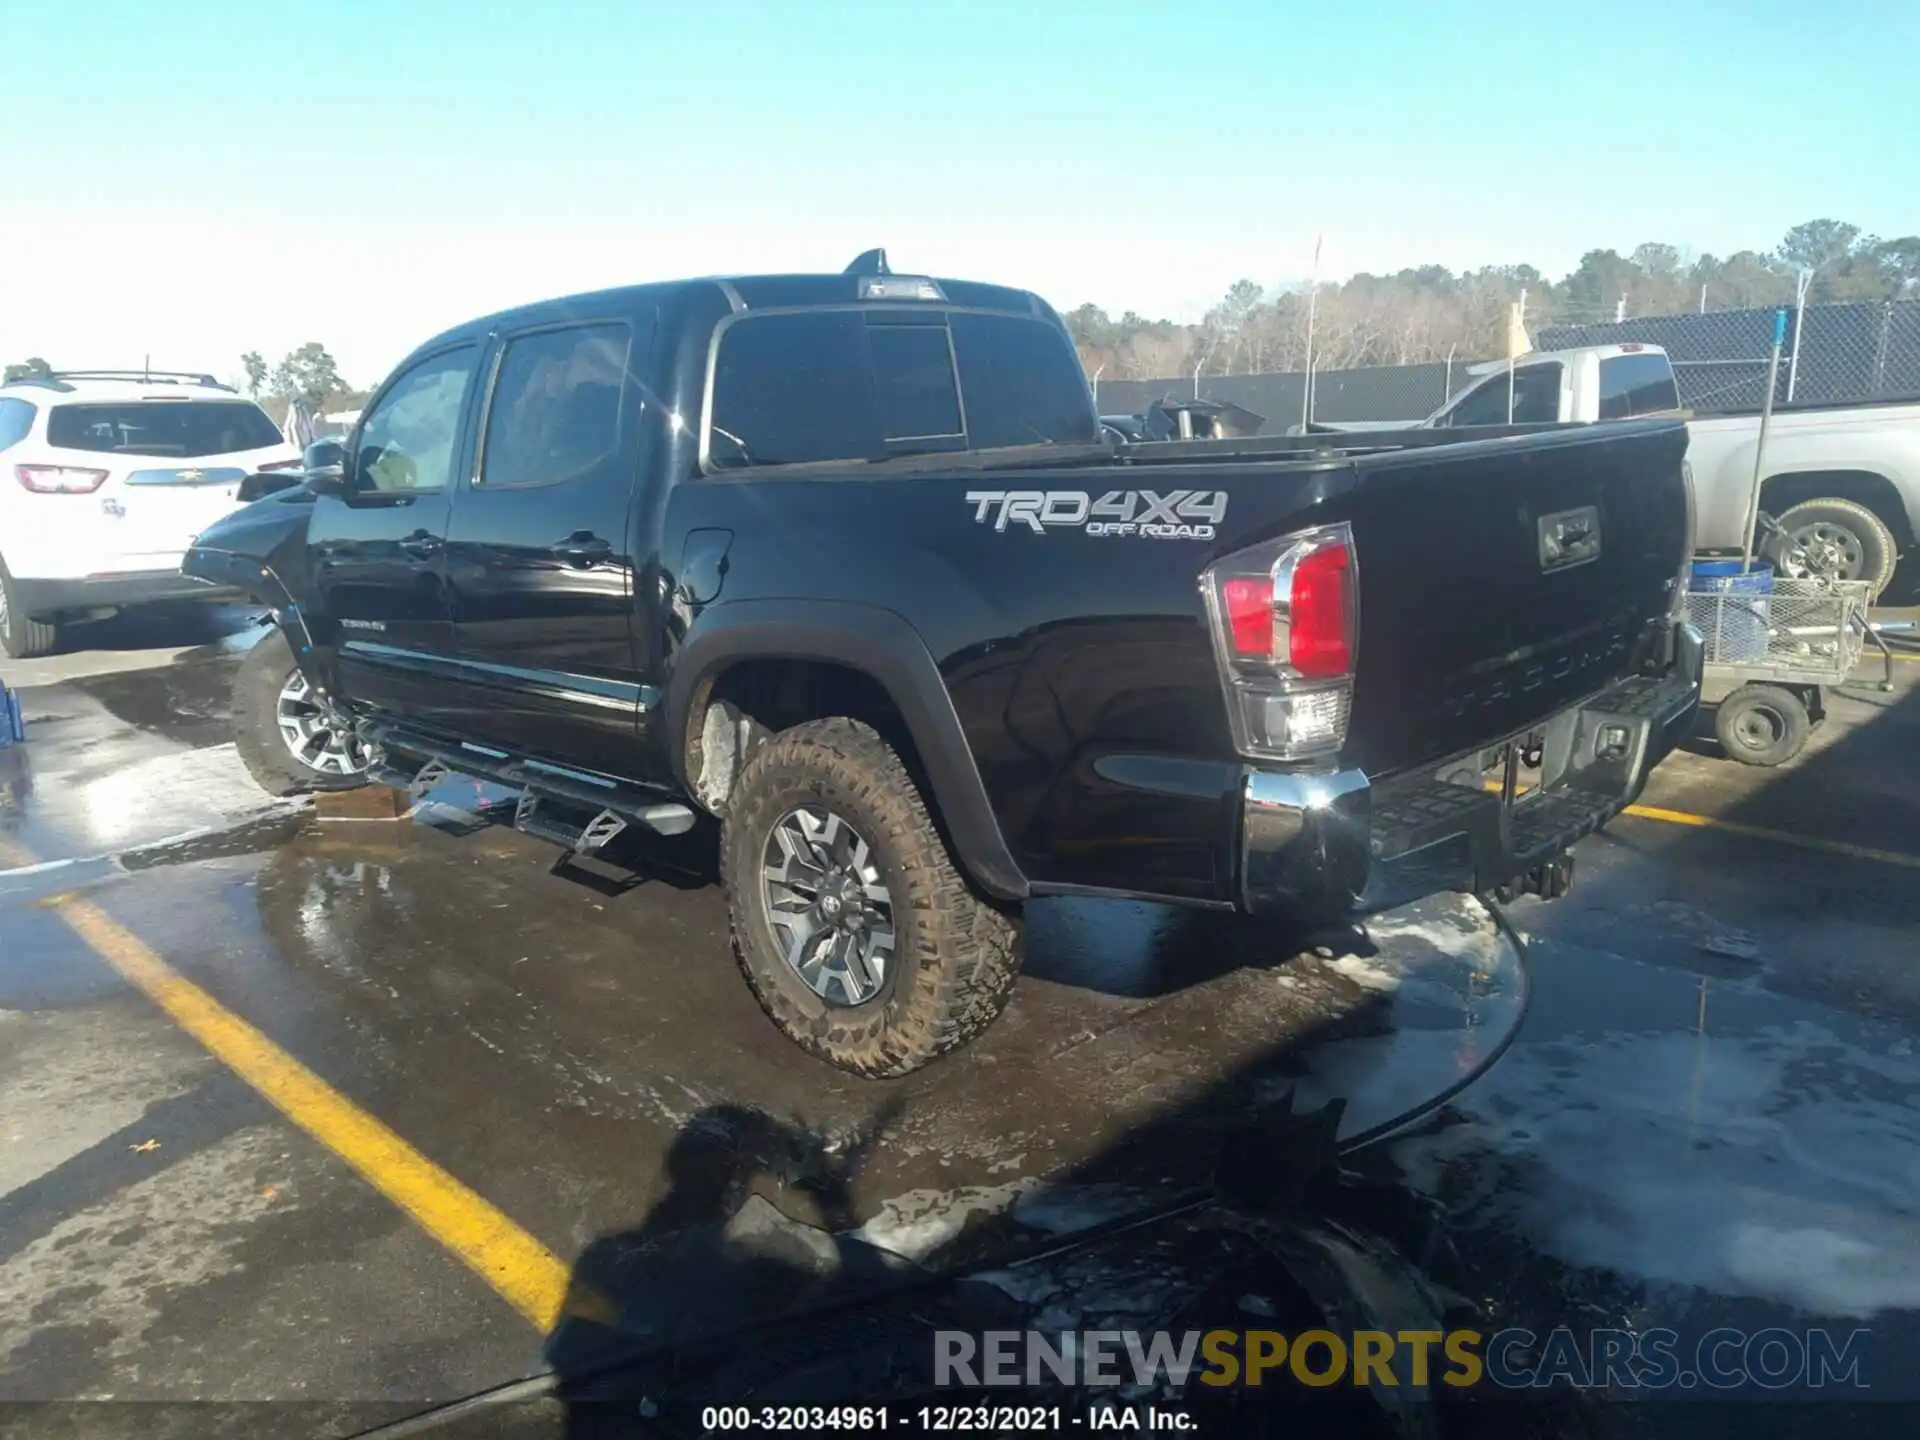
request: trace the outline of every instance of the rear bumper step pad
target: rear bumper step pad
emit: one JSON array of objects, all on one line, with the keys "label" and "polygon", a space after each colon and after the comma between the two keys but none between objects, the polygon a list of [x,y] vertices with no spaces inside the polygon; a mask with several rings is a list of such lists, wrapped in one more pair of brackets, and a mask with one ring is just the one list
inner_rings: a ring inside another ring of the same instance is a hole
[{"label": "rear bumper step pad", "polygon": [[1542,893],[1554,893],[1555,875],[1545,873],[1573,843],[1600,828],[1638,796],[1650,771],[1688,735],[1699,700],[1702,646],[1697,630],[1681,624],[1674,637],[1672,664],[1663,676],[1634,676],[1545,721],[1531,733],[1541,750],[1538,788],[1511,800],[1484,784],[1492,756],[1530,737],[1518,736],[1418,774],[1374,785],[1358,770],[1316,775],[1248,770],[1242,792],[1241,906],[1257,914],[1301,906],[1371,914],[1444,890],[1486,893],[1538,881]]}]

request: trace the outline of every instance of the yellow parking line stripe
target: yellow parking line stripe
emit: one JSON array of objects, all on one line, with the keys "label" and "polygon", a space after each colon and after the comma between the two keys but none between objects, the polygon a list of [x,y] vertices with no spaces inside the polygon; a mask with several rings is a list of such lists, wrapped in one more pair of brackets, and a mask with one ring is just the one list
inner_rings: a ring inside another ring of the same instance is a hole
[{"label": "yellow parking line stripe", "polygon": [[54,902],[66,922],[96,953],[296,1125],[339,1156],[486,1281],[533,1324],[547,1331],[559,1319],[569,1288],[569,1268],[548,1249],[489,1202],[422,1155],[389,1128],[345,1098],[271,1040],[172,969],[145,943],[88,901],[63,897]]},{"label": "yellow parking line stripe", "polygon": [[1920,855],[1793,833],[1682,811],[1637,804],[1627,807],[1624,813],[1631,816],[1683,826],[1714,830],[1750,838],[1766,840],[1795,847],[1912,868],[1920,868]]},{"label": "yellow parking line stripe", "polygon": [[[610,1319],[605,1301],[578,1291],[569,1304],[569,1269],[565,1263],[491,1203],[432,1162],[376,1118],[359,1108],[273,1041],[173,969],[152,948],[89,901],[70,893],[44,900],[93,951],[293,1123],[347,1163],[485,1281],[534,1325],[547,1332],[567,1312],[603,1320]],[[0,858],[33,857],[0,838]]]}]

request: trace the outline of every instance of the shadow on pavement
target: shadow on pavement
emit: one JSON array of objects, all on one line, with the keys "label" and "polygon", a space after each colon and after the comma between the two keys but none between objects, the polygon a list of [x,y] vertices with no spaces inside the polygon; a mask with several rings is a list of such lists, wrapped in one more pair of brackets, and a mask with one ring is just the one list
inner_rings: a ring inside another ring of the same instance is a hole
[{"label": "shadow on pavement", "polygon": [[[1284,1057],[1267,1052],[1123,1135],[1001,1217],[984,1220],[991,1267],[932,1272],[871,1242],[852,1202],[858,1178],[902,1112],[898,1098],[883,1102],[856,1138],[836,1141],[747,1105],[708,1107],[683,1125],[667,1157],[669,1186],[637,1227],[593,1241],[577,1263],[565,1316],[547,1341],[552,1377],[535,1395],[522,1387],[423,1421],[426,1433],[498,1437],[700,1434],[711,1407],[891,1405],[894,1424],[922,1434],[919,1406],[1059,1406],[1061,1429],[1089,1429],[1110,1407],[1154,1402],[1187,1413],[1201,1432],[1224,1435],[1441,1436],[1439,1410],[1410,1389],[1311,1388],[1274,1373],[1263,1387],[1186,1385],[1180,1395],[1064,1379],[1049,1369],[1015,1390],[986,1385],[983,1372],[936,1375],[936,1348],[993,1331],[1161,1331],[1439,1331],[1472,1318],[1472,1306],[1421,1271],[1444,1266],[1445,1240],[1432,1214],[1401,1190],[1376,1184],[1342,1165],[1342,1100],[1297,1113],[1289,1090],[1250,1124],[1234,1099]],[[1048,1198],[1155,1171],[1177,1181],[1148,1212],[1124,1209],[1092,1224],[1048,1225]],[[1291,1033],[1283,1047],[1304,1056],[1336,1036],[1380,1023],[1388,998],[1367,992],[1347,1011]],[[1537,1431],[1479,1406],[1472,1434],[1567,1434],[1564,1415]]]},{"label": "shadow on pavement", "polygon": [[[1263,1326],[1280,1331],[1489,1327],[1513,1318],[1489,1315],[1446,1286],[1488,1296],[1495,1277],[1466,1273],[1436,1209],[1399,1186],[1393,1166],[1339,1153],[1339,1108],[1222,1129],[1204,1094],[1134,1128],[1056,1182],[1086,1184],[1148,1168],[1185,1169],[1193,1188],[1146,1217],[1132,1216],[1025,1254],[1008,1244],[988,1275],[927,1276],[863,1243],[848,1211],[816,1228],[787,1219],[778,1202],[784,1190],[818,1182],[835,1195],[861,1156],[825,1157],[810,1136],[750,1111],[699,1116],[676,1143],[676,1188],[635,1232],[595,1243],[576,1272],[583,1291],[611,1299],[611,1319],[569,1318],[550,1339],[555,1388],[544,1423],[570,1436],[697,1433],[706,1407],[844,1403],[1060,1405],[1069,1416],[1142,1396],[1049,1383],[1012,1390],[935,1385],[937,1333],[1104,1327],[1178,1331]],[[1912,742],[1920,728],[1920,689],[1895,698],[1863,697],[1879,711],[1719,812],[1723,820],[1918,852]],[[1600,1418],[1595,1400],[1559,1391],[1523,1410],[1434,1391],[1435,1405],[1400,1392],[1280,1385],[1264,1389],[1188,1387],[1177,1403],[1207,1434],[1558,1435],[1611,1431],[1620,1417]],[[1785,1433],[1904,1433],[1910,1410],[1834,1406],[1770,1409]],[[1231,968],[1234,926],[1186,916],[1145,945],[1189,948],[1204,968]],[[1749,1431],[1755,1413],[1745,1406],[1661,1405],[1653,1434]],[[1553,1311],[1538,1322],[1576,1324],[1586,1278],[1567,1271],[1560,1292],[1533,1297]],[[1659,837],[1664,852],[1729,843],[1722,834],[1681,830]],[[1069,944],[1055,971],[1070,982],[1077,962]],[[1287,1043],[1310,1052],[1321,1036],[1300,1032]],[[1887,868],[1888,898],[1911,871]],[[1237,1077],[1223,1074],[1209,1092],[1232,1091]]]},{"label": "shadow on pavement", "polygon": [[121,652],[174,648],[217,647],[228,637],[245,630],[252,622],[254,611],[242,606],[188,602],[171,602],[131,607],[101,619],[74,623],[62,627],[60,654],[71,654],[84,651]]}]

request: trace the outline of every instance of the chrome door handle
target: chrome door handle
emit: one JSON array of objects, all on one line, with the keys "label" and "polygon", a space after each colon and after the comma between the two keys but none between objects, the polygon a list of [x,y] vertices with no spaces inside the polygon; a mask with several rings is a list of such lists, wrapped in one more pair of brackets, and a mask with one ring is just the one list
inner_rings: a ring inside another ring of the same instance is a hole
[{"label": "chrome door handle", "polygon": [[609,542],[596,536],[577,533],[551,548],[550,554],[575,568],[587,568],[610,557],[614,550]]}]

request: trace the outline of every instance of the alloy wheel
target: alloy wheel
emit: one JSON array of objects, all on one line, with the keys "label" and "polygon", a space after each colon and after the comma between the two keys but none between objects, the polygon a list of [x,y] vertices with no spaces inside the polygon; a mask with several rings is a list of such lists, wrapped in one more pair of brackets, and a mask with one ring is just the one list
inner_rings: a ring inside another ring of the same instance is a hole
[{"label": "alloy wheel", "polygon": [[350,727],[337,724],[328,710],[315,700],[308,678],[296,668],[280,690],[276,704],[276,724],[289,752],[304,768],[328,775],[347,777],[361,774],[369,767],[370,756]]},{"label": "alloy wheel", "polygon": [[894,962],[895,939],[893,895],[865,837],[843,817],[816,803],[792,809],[773,827],[764,852],[761,876],[763,900],[776,943],[789,968],[821,999],[840,1008],[862,1005],[882,992]]}]

